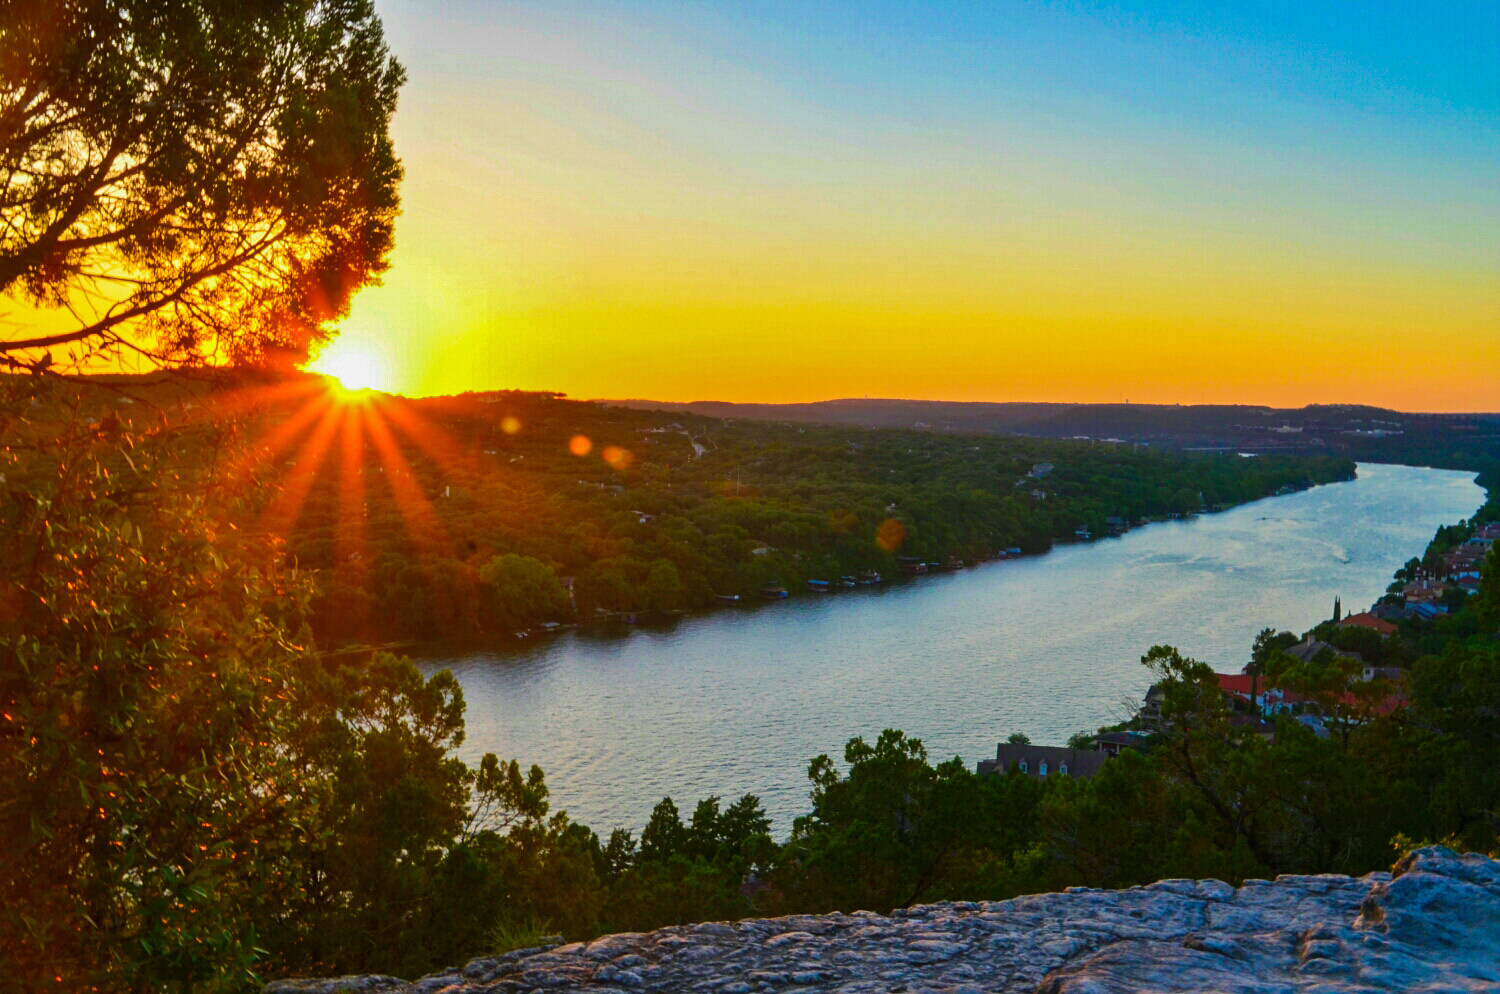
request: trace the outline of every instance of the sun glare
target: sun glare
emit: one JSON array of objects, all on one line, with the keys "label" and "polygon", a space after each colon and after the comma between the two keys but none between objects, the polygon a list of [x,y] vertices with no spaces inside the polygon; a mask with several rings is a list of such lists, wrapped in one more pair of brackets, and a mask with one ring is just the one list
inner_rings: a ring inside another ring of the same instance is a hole
[{"label": "sun glare", "polygon": [[347,391],[376,390],[383,391],[388,389],[388,376],[383,357],[371,348],[352,344],[341,349],[337,343],[308,367],[313,371],[332,377]]}]

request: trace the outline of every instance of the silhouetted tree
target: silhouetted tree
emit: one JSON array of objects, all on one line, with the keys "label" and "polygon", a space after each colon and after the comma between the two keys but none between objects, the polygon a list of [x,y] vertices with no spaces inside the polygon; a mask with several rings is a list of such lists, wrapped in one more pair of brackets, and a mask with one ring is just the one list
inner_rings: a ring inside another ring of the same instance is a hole
[{"label": "silhouetted tree", "polygon": [[0,7],[0,294],[51,310],[57,328],[0,339],[0,365],[41,370],[53,364],[52,348],[67,346],[75,357],[130,348],[162,364],[301,359],[347,309],[352,294],[386,269],[401,172],[387,130],[405,73],[389,55],[370,0],[19,0]]}]

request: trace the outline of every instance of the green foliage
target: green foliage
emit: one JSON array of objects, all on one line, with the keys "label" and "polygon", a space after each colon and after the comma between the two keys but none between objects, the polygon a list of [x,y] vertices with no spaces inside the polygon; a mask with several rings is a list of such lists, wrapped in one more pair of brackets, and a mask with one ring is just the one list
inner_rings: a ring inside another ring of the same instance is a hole
[{"label": "green foliage", "polygon": [[[1012,547],[1039,553],[1086,522],[1097,536],[1110,534],[1109,516],[1135,523],[1179,512],[1174,493],[1190,489],[1193,505],[1228,506],[1294,487],[1349,477],[1353,465],[1329,458],[1183,455],[1121,446],[914,431],[738,422],[566,401],[547,395],[500,393],[413,401],[390,397],[371,404],[371,414],[413,431],[396,439],[442,539],[426,541],[392,488],[395,468],[372,442],[360,454],[369,548],[355,560],[344,551],[347,493],[342,472],[325,471],[314,478],[287,541],[298,562],[317,571],[322,594],[314,603],[314,628],[324,643],[369,643],[517,631],[544,621],[593,621],[605,614],[660,615],[712,607],[718,594],[757,598],[762,586],[783,585],[795,596],[806,592],[808,579],[832,580],[874,569],[892,581],[899,576],[898,554],[931,561],[986,559]],[[283,479],[300,471],[316,424],[308,421],[266,471]],[[571,454],[567,443],[576,434],[633,453],[629,466]],[[274,430],[297,416],[283,405],[269,403],[247,423],[247,430]],[[535,562],[511,580],[496,574],[495,560],[511,556]],[[548,572],[573,579],[573,599],[561,610]],[[1031,465],[1045,460],[1056,467],[1043,481],[1026,477]]]},{"label": "green foliage", "polygon": [[300,616],[309,591],[304,580],[283,570],[266,549],[238,544],[234,532],[210,514],[200,488],[170,475],[163,447],[115,425],[62,438],[39,452],[6,451],[11,497],[0,508],[0,852],[0,937],[9,981],[38,990],[57,976],[105,990],[200,984],[232,986],[248,980],[260,937],[247,921],[282,898],[275,866],[316,813],[284,742],[292,733],[296,670],[308,657],[286,625]]},{"label": "green foliage", "polygon": [[1300,640],[1291,632],[1278,632],[1273,628],[1265,628],[1258,633],[1252,645],[1251,664],[1254,673],[1265,673],[1268,662],[1275,653],[1286,650],[1296,644]]},{"label": "green foliage", "polygon": [[570,612],[568,595],[551,568],[536,558],[508,553],[494,558],[479,570],[479,578],[487,587],[495,626],[501,630],[523,628],[541,621],[565,619]]},{"label": "green foliage", "polygon": [[[251,4],[213,0],[116,0],[106,3],[8,3],[0,26],[0,166],[7,177],[0,204],[0,291],[71,313],[69,329],[48,337],[0,341],[0,362],[43,369],[51,362],[50,346],[75,345],[79,354],[119,348],[134,336],[157,362],[251,361],[283,364],[329,336],[328,324],[346,313],[351,295],[386,269],[401,173],[387,132],[404,72],[389,56],[369,0],[267,0]],[[113,306],[77,307],[86,296]]]},{"label": "green foliage", "polygon": [[638,930],[662,925],[743,917],[754,911],[753,890],[744,887],[757,874],[764,875],[773,864],[777,848],[769,836],[770,823],[755,796],[747,794],[723,810],[718,796],[701,800],[685,825],[672,798],[665,798],[656,806],[636,848],[628,832],[617,829],[605,851],[610,874],[610,894],[603,918],[611,930]]},{"label": "green foliage", "polygon": [[491,932],[488,952],[497,955],[519,949],[536,948],[544,942],[560,938],[553,930],[552,922],[546,920],[540,921],[528,918],[514,923],[503,921]]},{"label": "green foliage", "polygon": [[[1353,667],[1330,652],[1302,661],[1285,654],[1296,636],[1264,629],[1250,650],[1264,682],[1300,690],[1340,732],[1329,740],[1284,717],[1269,742],[1236,721],[1210,668],[1163,644],[1143,656],[1162,706],[1148,754],[1128,751],[1091,778],[972,774],[959,759],[933,764],[921,742],[895,730],[847,743],[842,768],[824,755],[810,762],[811,808],[779,846],[756,797],[659,803],[639,836],[617,828],[607,841],[553,809],[543,770],[488,755],[472,770],[455,757],[463,738],[464,696],[448,672],[425,677],[408,661],[380,652],[318,653],[304,624],[313,606],[308,575],[288,568],[278,546],[232,524],[258,518],[267,500],[255,485],[227,486],[212,457],[219,438],[170,427],[140,433],[115,411],[88,422],[82,405],[60,420],[27,427],[4,455],[8,501],[0,506],[0,941],[7,980],[38,989],[56,981],[108,990],[252,990],[261,977],[374,971],[413,977],[477,954],[541,941],[764,913],[897,908],[917,901],[999,898],[1074,884],[1126,886],[1168,876],[1215,876],[1231,881],[1283,872],[1363,872],[1389,864],[1392,838],[1450,838],[1465,848],[1494,849],[1500,829],[1499,648],[1483,595],[1465,600],[1451,617],[1386,638],[1358,629],[1318,628],[1335,647],[1410,670],[1405,709],[1375,708],[1389,686],[1351,681]],[[775,499],[643,486],[618,499],[588,486],[575,503],[545,470],[508,491],[437,504],[453,535],[503,535],[461,557],[394,543],[364,562],[378,579],[366,590],[349,564],[319,565],[323,591],[363,591],[368,605],[418,604],[432,626],[486,616],[519,625],[565,611],[560,569],[576,577],[581,598],[606,596],[623,610],[674,610],[724,578],[752,584],[887,560],[868,538],[897,502],[908,550],[936,559],[943,513],[967,513],[918,481],[892,492],[829,472],[829,453],[802,433],[781,456],[827,475],[828,490],[798,482]],[[723,447],[775,448],[779,432],[725,430]],[[934,474],[948,485],[962,479],[957,464]],[[315,489],[303,527],[324,512]],[[23,401],[40,383],[6,383]],[[526,545],[529,526],[558,542]],[[518,519],[496,511],[514,495]],[[573,430],[563,416],[539,431]]]},{"label": "green foliage", "polygon": [[848,775],[842,777],[827,755],[814,758],[807,773],[812,785],[813,812],[796,820],[790,845],[800,878],[783,882],[801,906],[823,910],[864,908],[883,911],[910,904],[939,887],[959,862],[965,842],[961,815],[966,805],[963,787],[972,777],[958,760],[931,767],[923,743],[887,728],[872,747],[861,738],[851,739],[845,750]]}]

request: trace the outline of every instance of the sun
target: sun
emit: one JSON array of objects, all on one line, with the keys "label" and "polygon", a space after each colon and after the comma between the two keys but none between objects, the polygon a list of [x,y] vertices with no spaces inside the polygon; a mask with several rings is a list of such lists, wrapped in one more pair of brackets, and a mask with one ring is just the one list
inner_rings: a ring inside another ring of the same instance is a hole
[{"label": "sun", "polygon": [[344,389],[351,392],[367,390],[388,391],[388,371],[383,357],[377,350],[362,344],[334,342],[308,369],[335,378]]}]

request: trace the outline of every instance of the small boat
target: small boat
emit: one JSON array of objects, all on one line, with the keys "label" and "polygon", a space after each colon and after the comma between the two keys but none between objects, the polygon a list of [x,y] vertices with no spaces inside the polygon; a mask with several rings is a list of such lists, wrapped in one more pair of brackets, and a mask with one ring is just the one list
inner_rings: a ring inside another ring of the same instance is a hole
[{"label": "small boat", "polygon": [[828,592],[830,589],[830,582],[826,580],[810,579],[807,582],[809,588],[816,592]]},{"label": "small boat", "polygon": [[879,584],[882,580],[881,574],[873,570],[866,570],[859,573],[858,582],[861,585],[870,585]]},{"label": "small boat", "polygon": [[769,599],[780,599],[788,597],[788,592],[785,586],[773,585],[762,586],[760,591],[763,596]]},{"label": "small boat", "polygon": [[1007,557],[1018,557],[1023,554],[1022,549],[1018,547],[1010,547],[1005,550]]},{"label": "small boat", "polygon": [[855,587],[858,582],[857,578],[854,576],[847,575],[841,577],[838,584],[843,587],[850,588]]},{"label": "small boat", "polygon": [[738,603],[740,600],[740,595],[736,594],[721,594],[716,597],[717,601],[728,603]]}]

